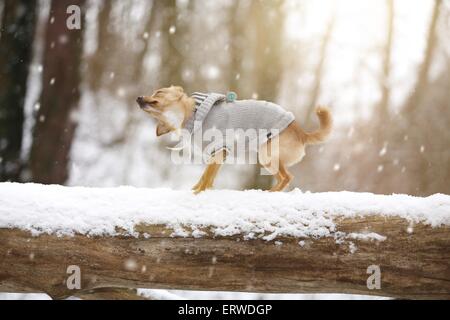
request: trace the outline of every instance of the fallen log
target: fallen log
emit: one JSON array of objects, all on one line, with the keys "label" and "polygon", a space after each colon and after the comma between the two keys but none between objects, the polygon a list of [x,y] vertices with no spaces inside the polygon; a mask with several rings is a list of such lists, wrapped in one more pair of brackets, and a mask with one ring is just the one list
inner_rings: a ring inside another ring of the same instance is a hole
[{"label": "fallen log", "polygon": [[[274,236],[270,226],[255,235],[241,230],[224,235],[225,225],[219,233],[217,226],[192,224],[182,221],[183,230],[179,231],[179,225],[141,223],[133,226],[132,234],[122,225],[117,225],[115,234],[94,235],[75,229],[73,234],[62,234],[56,231],[36,234],[31,226],[19,228],[0,219],[0,292],[44,292],[57,299],[73,296],[85,297],[93,293],[101,294],[109,291],[124,298],[134,297],[132,293],[120,289],[138,288],[287,293],[335,293],[358,294],[414,299],[450,299],[450,227],[447,222],[447,196],[439,198],[439,209],[440,222],[414,221],[405,216],[368,214],[362,213],[351,217],[333,213],[326,213],[333,221],[326,234],[292,236],[286,233]],[[309,225],[321,222],[323,215],[302,222]],[[79,268],[79,287],[73,282],[76,268]],[[8,199],[9,210],[18,204]],[[301,220],[288,222],[293,226]],[[264,194],[267,202],[272,195]],[[249,208],[249,204],[243,206],[243,211]],[[3,205],[0,215],[5,214]],[[202,202],[206,198],[195,198]],[[281,224],[281,220],[270,223]],[[252,222],[260,226],[259,221]]]}]

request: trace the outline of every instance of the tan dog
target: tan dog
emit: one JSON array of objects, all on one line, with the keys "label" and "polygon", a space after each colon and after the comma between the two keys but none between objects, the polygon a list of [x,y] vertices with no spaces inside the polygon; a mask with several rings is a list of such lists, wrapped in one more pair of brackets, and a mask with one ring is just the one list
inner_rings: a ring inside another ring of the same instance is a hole
[{"label": "tan dog", "polygon": [[[296,121],[293,122],[283,131],[280,134],[259,147],[259,155],[258,159],[260,164],[276,177],[277,183],[270,191],[276,192],[284,190],[292,180],[294,176],[286,169],[302,161],[305,154],[305,146],[322,142],[327,138],[331,131],[332,125],[332,119],[330,111],[326,108],[320,107],[316,109],[316,113],[320,121],[320,129],[311,133],[304,132]],[[195,100],[187,95],[181,87],[172,87],[160,89],[154,92],[152,96],[142,96],[137,99],[140,108],[155,118],[158,122],[156,135],[160,136],[181,129],[191,117],[196,109]],[[223,151],[216,154],[211,158],[205,171],[198,183],[192,188],[196,194],[208,189],[212,188],[215,178],[221,166],[225,162],[226,152]],[[271,145],[274,141],[276,139],[279,146],[271,155]],[[279,164],[274,167],[274,163]]]}]

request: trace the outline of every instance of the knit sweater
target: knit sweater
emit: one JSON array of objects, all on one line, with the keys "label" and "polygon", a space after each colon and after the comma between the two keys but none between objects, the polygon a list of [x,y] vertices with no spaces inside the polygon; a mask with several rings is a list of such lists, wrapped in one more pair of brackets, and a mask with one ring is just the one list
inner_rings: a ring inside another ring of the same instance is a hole
[{"label": "knit sweater", "polygon": [[[207,94],[196,92],[191,97],[196,101],[196,109],[193,115],[186,123],[185,128],[193,134],[201,128],[203,132],[213,128],[219,130],[224,136],[227,129],[241,129],[245,131],[249,129],[254,129],[258,134],[258,145],[262,145],[282,132],[295,120],[294,115],[290,112],[285,111],[282,107],[276,104],[264,101],[252,100],[238,100],[230,102],[226,100],[225,95],[214,93]],[[229,148],[226,144],[222,146],[219,145],[214,148],[213,152],[223,148]],[[261,136],[260,133],[266,133]]]}]

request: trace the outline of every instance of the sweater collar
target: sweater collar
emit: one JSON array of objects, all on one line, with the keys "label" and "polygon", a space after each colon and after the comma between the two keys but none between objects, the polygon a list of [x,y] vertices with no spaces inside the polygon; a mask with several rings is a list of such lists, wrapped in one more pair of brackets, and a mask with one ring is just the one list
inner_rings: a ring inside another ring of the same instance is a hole
[{"label": "sweater collar", "polygon": [[199,129],[211,109],[217,102],[226,100],[226,96],[222,94],[212,93],[208,93],[194,92],[191,96],[195,101],[196,106],[192,116],[187,121],[185,125],[185,129],[189,130],[191,134]]}]

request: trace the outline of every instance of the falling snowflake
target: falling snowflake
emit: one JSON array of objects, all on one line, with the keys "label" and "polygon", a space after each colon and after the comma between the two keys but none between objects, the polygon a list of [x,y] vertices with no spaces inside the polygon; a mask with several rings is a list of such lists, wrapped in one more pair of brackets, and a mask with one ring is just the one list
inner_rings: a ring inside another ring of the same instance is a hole
[{"label": "falling snowflake", "polygon": [[149,37],[149,33],[148,32],[144,32],[143,37],[144,39],[148,39]]},{"label": "falling snowflake", "polygon": [[124,266],[127,271],[136,271],[138,267],[137,262],[135,260],[131,259],[127,259],[124,263]]},{"label": "falling snowflake", "polygon": [[348,139],[349,138],[353,137],[354,132],[355,130],[353,126],[349,129],[349,130],[347,134]]},{"label": "falling snowflake", "polygon": [[117,96],[122,97],[122,98],[126,95],[126,91],[125,89],[121,87],[121,89],[120,87],[117,91]]},{"label": "falling snowflake", "polygon": [[62,44],[67,44],[69,40],[68,36],[66,35],[61,35],[58,39],[59,43]]},{"label": "falling snowflake", "polygon": [[339,165],[338,163],[334,165],[333,170],[336,172],[340,170],[341,168],[340,163]]},{"label": "falling snowflake", "polygon": [[55,84],[56,80],[55,78],[51,78],[50,83],[51,87],[52,86]]},{"label": "falling snowflake", "polygon": [[425,147],[423,144],[420,148],[420,152],[423,153],[424,153],[425,149]]},{"label": "falling snowflake", "polygon": [[350,242],[349,247],[350,253],[353,254],[357,251],[357,249],[356,245],[352,242]]},{"label": "falling snowflake", "polygon": [[206,78],[211,79],[217,79],[220,75],[221,74],[220,69],[216,66],[208,66],[203,72]]},{"label": "falling snowflake", "polygon": [[175,34],[176,30],[176,27],[175,26],[171,26],[169,29],[169,33],[171,34]]},{"label": "falling snowflake", "polygon": [[377,168],[377,172],[380,173],[384,170],[384,166],[383,165],[379,165]]}]

